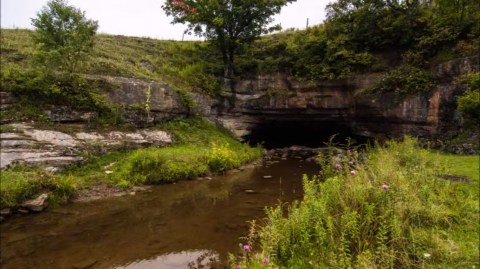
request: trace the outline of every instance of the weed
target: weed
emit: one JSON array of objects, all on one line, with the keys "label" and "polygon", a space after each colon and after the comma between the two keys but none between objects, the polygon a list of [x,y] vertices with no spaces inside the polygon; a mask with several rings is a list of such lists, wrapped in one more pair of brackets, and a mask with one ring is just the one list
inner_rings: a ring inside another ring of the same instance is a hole
[{"label": "weed", "polygon": [[[304,187],[305,195],[303,201],[288,207],[288,216],[284,216],[284,207],[268,208],[265,226],[258,233],[263,251],[256,256],[269,258],[270,268],[461,268],[478,266],[479,255],[478,251],[479,193],[478,156],[462,156],[446,155],[419,148],[416,140],[408,137],[401,142],[390,141],[383,145],[378,144],[366,152],[367,161],[356,163],[356,173],[334,172],[324,180],[320,177],[304,178]],[[469,183],[449,181],[438,177],[444,173],[468,176],[473,180]],[[249,268],[265,268],[258,260],[251,262],[241,262]],[[331,166],[336,165],[329,162],[324,163]]]}]

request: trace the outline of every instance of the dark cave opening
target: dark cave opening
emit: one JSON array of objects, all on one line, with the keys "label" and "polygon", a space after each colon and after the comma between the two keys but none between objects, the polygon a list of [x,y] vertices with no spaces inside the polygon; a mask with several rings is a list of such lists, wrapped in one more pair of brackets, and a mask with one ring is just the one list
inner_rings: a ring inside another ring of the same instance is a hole
[{"label": "dark cave opening", "polygon": [[333,135],[335,135],[334,142],[339,143],[345,143],[347,138],[351,138],[354,144],[362,144],[368,142],[368,138],[360,135],[355,135],[350,127],[343,122],[305,119],[277,119],[273,120],[265,120],[261,121],[252,128],[251,133],[244,138],[252,145],[260,144],[264,147],[268,149],[288,147],[294,145],[310,147],[323,147]]}]

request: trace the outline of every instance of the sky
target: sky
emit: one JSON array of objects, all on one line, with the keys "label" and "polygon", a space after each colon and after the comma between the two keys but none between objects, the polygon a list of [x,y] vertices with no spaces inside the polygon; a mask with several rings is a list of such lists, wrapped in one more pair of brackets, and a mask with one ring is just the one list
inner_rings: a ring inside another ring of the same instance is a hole
[{"label": "sky", "polygon": [[[68,3],[86,12],[86,17],[90,19],[97,20],[99,24],[98,32],[108,34],[144,37],[149,37],[159,39],[166,39],[181,40],[186,27],[180,24],[176,25],[171,24],[171,18],[167,17],[161,8],[165,0],[69,0]],[[298,0],[283,8],[281,13],[275,17],[275,24],[281,24],[283,29],[294,28],[303,29],[306,27],[307,17],[310,25],[320,24],[325,18],[325,7],[331,0]],[[47,2],[47,0],[1,0],[1,28],[32,28],[31,23],[31,18],[35,17],[37,13]],[[194,36],[185,36],[184,39],[188,40],[197,39]]]}]

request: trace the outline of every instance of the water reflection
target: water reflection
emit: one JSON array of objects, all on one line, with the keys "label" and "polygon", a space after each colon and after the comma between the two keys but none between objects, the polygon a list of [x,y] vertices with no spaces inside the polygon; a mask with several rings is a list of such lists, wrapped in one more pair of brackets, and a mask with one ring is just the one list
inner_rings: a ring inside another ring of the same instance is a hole
[{"label": "water reflection", "polygon": [[[150,193],[139,193],[135,196],[119,197],[85,203],[74,203],[36,215],[30,215],[12,219],[1,225],[1,269],[39,268],[154,268],[169,268],[165,266],[178,266],[170,268],[184,268],[185,262],[195,262],[207,249],[219,260],[226,261],[227,253],[235,251],[240,237],[245,235],[248,230],[248,221],[264,217],[264,207],[277,205],[280,200],[287,202],[302,197],[301,175],[304,173],[313,174],[317,168],[313,163],[304,162],[300,159],[292,158],[261,167],[251,168],[244,171],[200,181],[186,181],[175,184],[154,187]],[[264,179],[265,175],[272,176]]]},{"label": "water reflection", "polygon": [[219,267],[219,256],[216,252],[208,250],[198,250],[194,251],[183,251],[179,253],[171,253],[159,256],[153,259],[148,260],[144,260],[133,262],[125,266],[115,267],[115,269],[156,269],[160,268],[164,269],[191,268],[191,269],[198,268],[212,268],[217,265]]}]

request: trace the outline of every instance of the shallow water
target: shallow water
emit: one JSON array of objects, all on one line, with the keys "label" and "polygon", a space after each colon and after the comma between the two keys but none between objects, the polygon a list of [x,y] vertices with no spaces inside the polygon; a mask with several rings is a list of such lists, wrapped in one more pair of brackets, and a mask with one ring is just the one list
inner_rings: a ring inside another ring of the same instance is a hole
[{"label": "shallow water", "polygon": [[[264,206],[276,206],[280,202],[289,202],[302,197],[301,174],[313,174],[319,170],[317,166],[298,157],[294,157],[286,160],[274,159],[275,163],[251,168],[206,180],[185,181],[174,184],[153,187],[150,191],[139,193],[133,196],[115,197],[96,201],[74,203],[56,208],[49,209],[40,214],[22,216],[11,219],[1,225],[0,261],[2,269],[41,268],[55,269],[88,268],[146,269],[151,268],[197,268],[207,264],[211,267],[218,268],[222,267],[218,261],[224,262],[227,258],[227,254],[235,252],[242,241],[239,237],[245,236],[248,231],[248,220],[265,218]],[[267,175],[272,178],[263,178]]]}]

